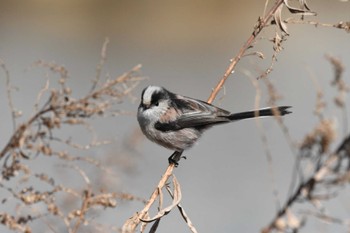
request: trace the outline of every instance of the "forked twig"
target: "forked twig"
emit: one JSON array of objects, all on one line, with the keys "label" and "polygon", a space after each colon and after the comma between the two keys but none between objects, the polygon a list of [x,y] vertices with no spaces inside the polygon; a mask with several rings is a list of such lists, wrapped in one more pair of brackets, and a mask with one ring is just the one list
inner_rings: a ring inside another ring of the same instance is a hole
[{"label": "forked twig", "polygon": [[[185,211],[183,207],[179,204],[177,206],[183,218],[192,232],[195,233],[197,233],[197,231],[192,222]],[[174,197],[174,195],[170,189],[169,186],[166,186],[166,188],[169,194],[173,199]]]}]

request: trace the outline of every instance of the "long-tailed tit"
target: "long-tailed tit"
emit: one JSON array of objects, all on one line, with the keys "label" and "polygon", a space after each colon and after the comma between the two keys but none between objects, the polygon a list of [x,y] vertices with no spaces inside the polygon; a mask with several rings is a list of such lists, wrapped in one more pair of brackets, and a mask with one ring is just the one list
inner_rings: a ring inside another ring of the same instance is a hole
[{"label": "long-tailed tit", "polygon": [[203,131],[215,125],[222,124],[244,119],[258,117],[290,114],[288,110],[291,106],[282,106],[275,108],[268,108],[238,113],[233,113],[217,107],[203,101],[179,95],[171,92],[162,87],[154,86],[148,86],[142,91],[141,100],[138,110],[137,118],[142,131],[148,139],[162,146],[175,151],[169,158],[169,163],[174,163],[177,165],[183,151],[192,147],[201,135]]}]

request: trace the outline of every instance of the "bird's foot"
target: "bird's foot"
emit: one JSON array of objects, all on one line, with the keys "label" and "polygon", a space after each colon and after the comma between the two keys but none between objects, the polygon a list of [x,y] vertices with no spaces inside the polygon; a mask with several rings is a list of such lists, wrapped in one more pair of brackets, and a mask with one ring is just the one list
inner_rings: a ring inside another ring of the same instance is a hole
[{"label": "bird's foot", "polygon": [[183,152],[184,151],[175,151],[168,159],[169,164],[174,164],[176,168],[177,166],[178,168],[179,163],[178,163],[181,158],[185,158],[186,160],[186,157],[185,156],[181,156]]}]

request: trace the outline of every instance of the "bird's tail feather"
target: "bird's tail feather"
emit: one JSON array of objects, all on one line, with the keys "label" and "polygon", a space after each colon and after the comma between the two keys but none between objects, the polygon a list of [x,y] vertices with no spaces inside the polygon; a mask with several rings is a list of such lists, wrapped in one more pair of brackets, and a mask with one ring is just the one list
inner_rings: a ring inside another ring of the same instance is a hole
[{"label": "bird's tail feather", "polygon": [[260,117],[267,116],[273,116],[278,113],[274,112],[277,110],[281,116],[291,113],[288,109],[292,107],[290,106],[278,106],[280,107],[272,108],[266,108],[258,110],[244,112],[231,114],[228,118],[232,121],[245,119],[250,118]]}]

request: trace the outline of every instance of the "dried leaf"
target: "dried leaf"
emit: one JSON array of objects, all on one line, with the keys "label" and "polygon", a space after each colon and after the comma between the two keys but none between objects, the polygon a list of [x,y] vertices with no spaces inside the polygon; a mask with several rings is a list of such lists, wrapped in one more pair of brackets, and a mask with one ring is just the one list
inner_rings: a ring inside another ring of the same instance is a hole
[{"label": "dried leaf", "polygon": [[307,4],[306,1],[307,0],[299,0],[299,4],[304,7],[308,10],[310,11],[310,9]]},{"label": "dried leaf", "polygon": [[332,85],[339,84],[340,81],[344,72],[345,68],[341,60],[340,59],[333,56],[329,55],[326,54],[325,56],[328,61],[330,62],[333,67],[334,73],[334,80],[332,81]]},{"label": "dried leaf", "polygon": [[308,6],[307,5],[305,0],[299,0],[301,7],[302,8],[299,8],[293,7],[288,4],[288,0],[284,0],[284,3],[287,8],[292,14],[296,14],[309,15],[315,16],[316,14],[315,12],[311,12]]},{"label": "dried leaf", "polygon": [[343,29],[347,32],[350,33],[350,23],[349,21],[345,22],[340,21],[338,24],[334,25],[336,28]]},{"label": "dried leaf", "polygon": [[333,120],[325,119],[324,118],[315,128],[312,132],[306,135],[301,145],[301,150],[306,150],[304,151],[310,150],[314,147],[316,146],[320,146],[320,153],[324,153],[328,151],[332,142],[335,140],[336,136],[335,122]]},{"label": "dried leaf", "polygon": [[265,57],[263,53],[258,51],[254,53],[260,58],[263,59],[265,59]]},{"label": "dried leaf", "polygon": [[282,15],[281,17],[283,6],[283,4],[281,4],[275,12],[274,15],[274,20],[276,24],[280,29],[280,30],[288,35],[289,35],[288,30],[287,32],[287,27],[286,23],[282,21]]},{"label": "dried leaf", "polygon": [[283,50],[282,43],[284,39],[276,32],[276,34],[274,38],[270,40],[274,43],[274,44],[273,48],[275,52],[279,52]]}]

